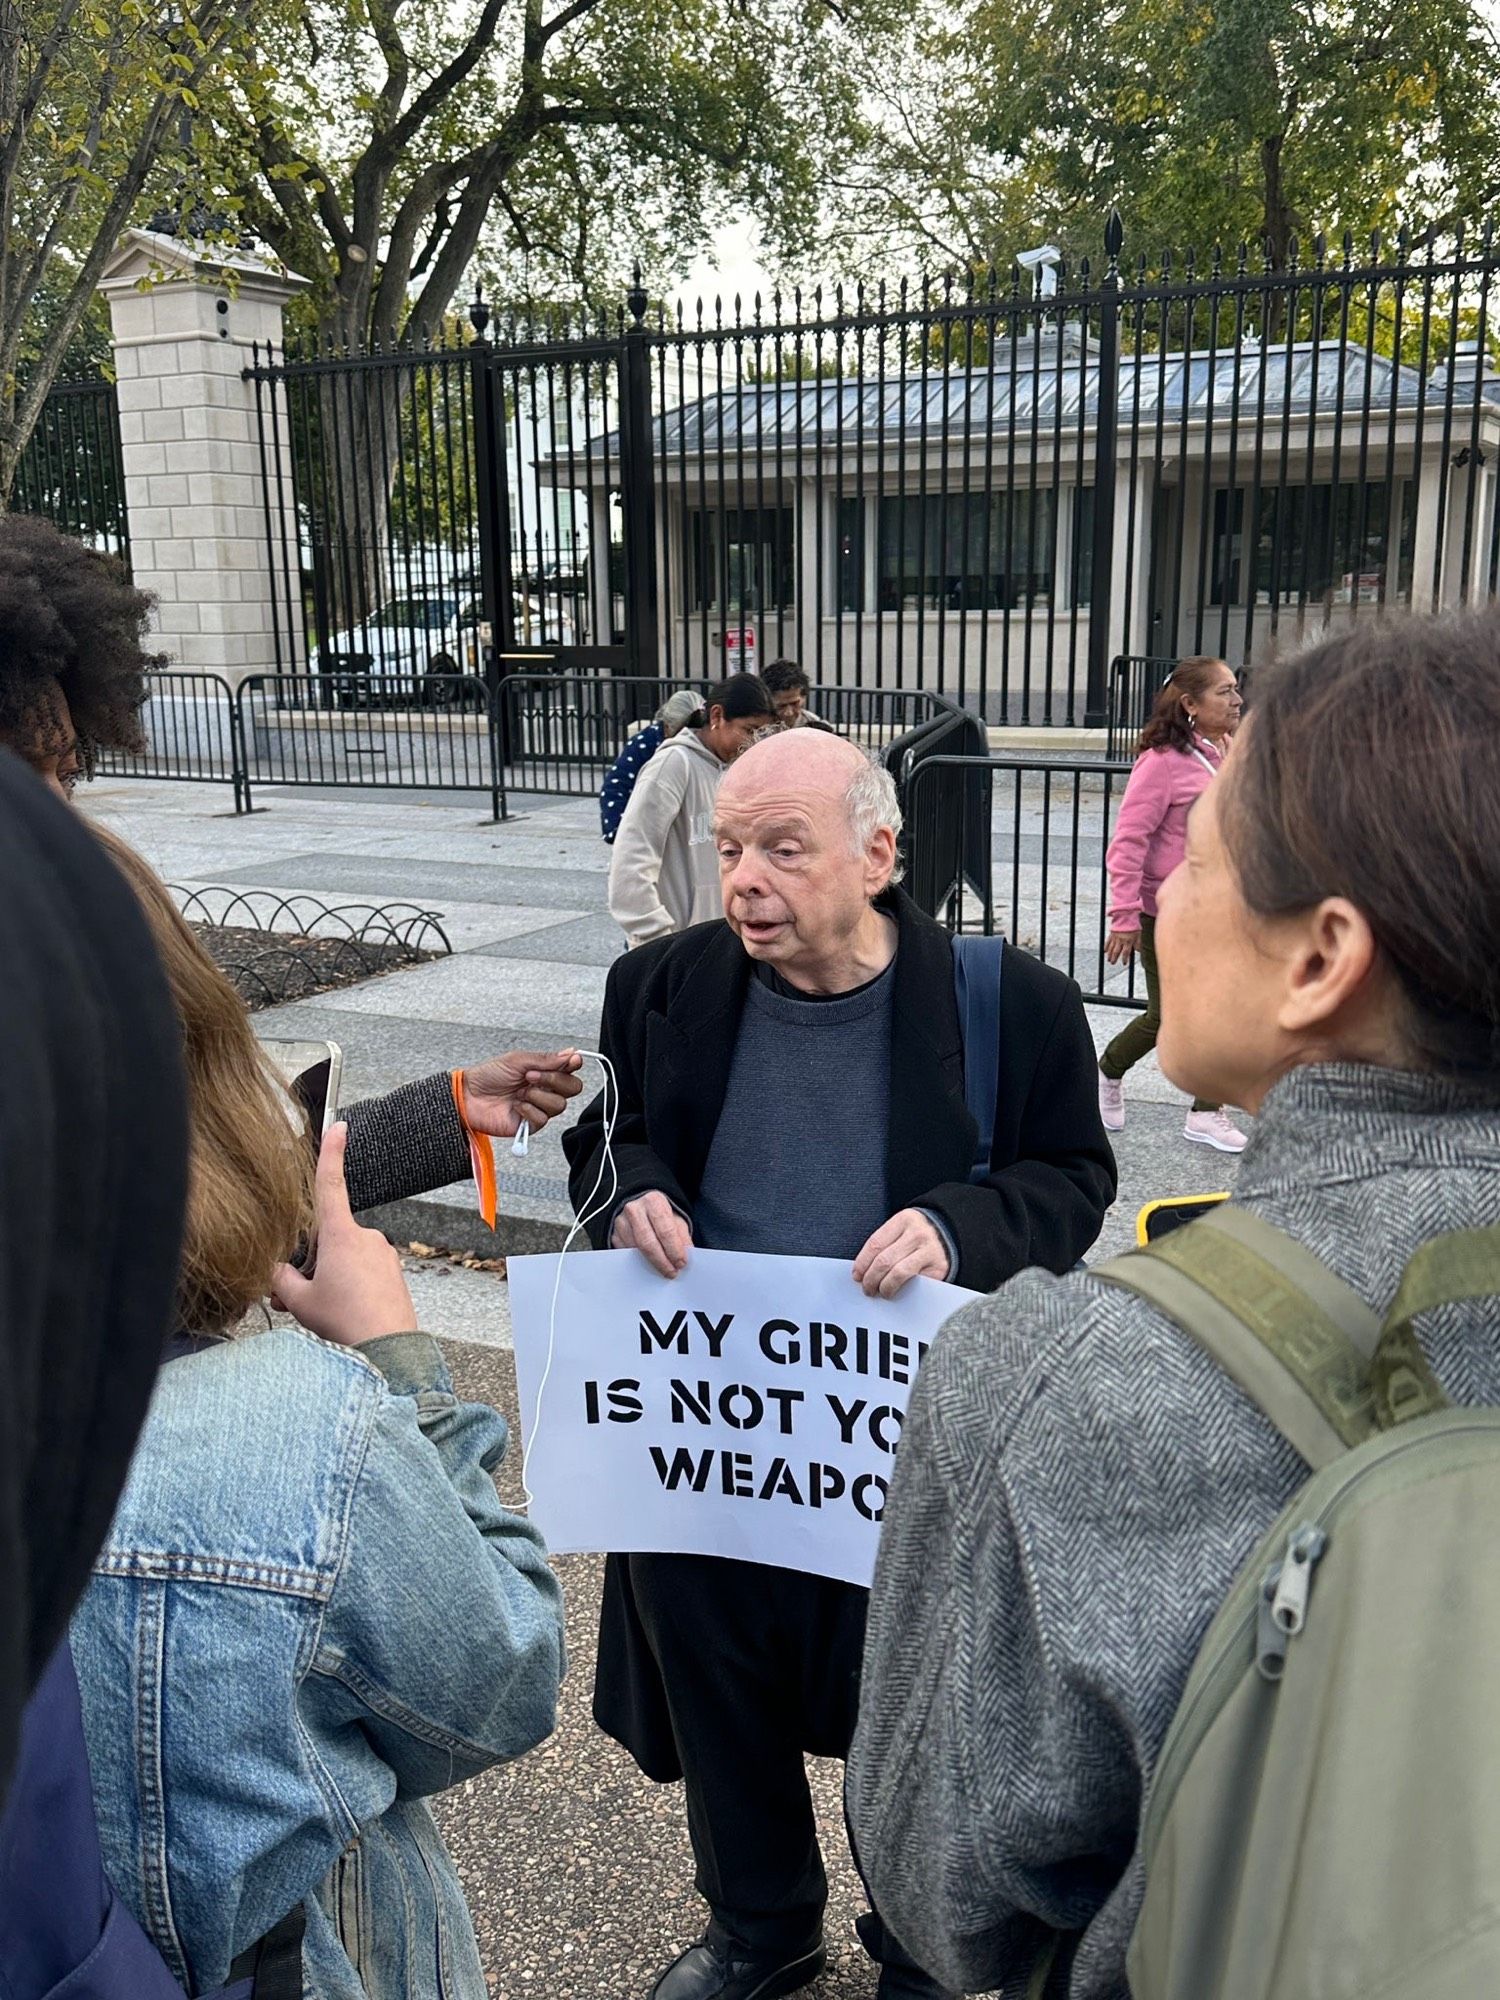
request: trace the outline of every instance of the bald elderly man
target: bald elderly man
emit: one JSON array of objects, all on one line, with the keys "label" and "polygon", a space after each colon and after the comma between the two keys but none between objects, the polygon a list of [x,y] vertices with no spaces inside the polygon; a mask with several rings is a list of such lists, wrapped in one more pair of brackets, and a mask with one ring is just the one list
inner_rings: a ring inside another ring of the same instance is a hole
[{"label": "bald elderly man", "polygon": [[[1115,1164],[1098,1114],[1093,1046],[1078,989],[1066,976],[1007,944],[1001,986],[999,1079],[988,1177],[971,1181],[978,1135],[966,1101],[951,938],[894,885],[900,812],[890,776],[836,736],[797,730],[761,740],[728,769],[717,795],[714,826],[726,918],[641,947],[611,967],[600,1042],[619,1075],[618,1203],[590,1229],[596,1247],[634,1247],[669,1278],[687,1266],[694,1247],[848,1259],[867,1294],[891,1297],[919,1273],[988,1292],[1028,1265],[1066,1272],[1093,1243],[1116,1190]],[[615,1554],[608,1561],[593,1713],[654,1781],[686,1780],[687,1819],[709,1927],[655,1980],[651,2000],[769,2000],[807,1985],[823,1969],[825,1884],[803,1754],[845,1757],[854,1728],[867,1592],[844,1583],[765,1566],[694,1556]],[[880,2000],[941,1994],[871,1912],[859,1933],[880,1966]],[[586,1199],[601,1164],[603,1102],[597,1098],[565,1141],[575,1205]]]}]

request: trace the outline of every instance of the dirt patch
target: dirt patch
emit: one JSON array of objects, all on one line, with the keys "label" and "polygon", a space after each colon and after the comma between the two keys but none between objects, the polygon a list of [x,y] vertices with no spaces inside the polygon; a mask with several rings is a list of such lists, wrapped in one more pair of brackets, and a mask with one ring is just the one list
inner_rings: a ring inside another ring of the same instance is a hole
[{"label": "dirt patch", "polygon": [[390,971],[429,960],[438,954],[387,941],[368,941],[345,937],[314,937],[240,927],[192,923],[191,928],[252,1011],[347,987]]}]

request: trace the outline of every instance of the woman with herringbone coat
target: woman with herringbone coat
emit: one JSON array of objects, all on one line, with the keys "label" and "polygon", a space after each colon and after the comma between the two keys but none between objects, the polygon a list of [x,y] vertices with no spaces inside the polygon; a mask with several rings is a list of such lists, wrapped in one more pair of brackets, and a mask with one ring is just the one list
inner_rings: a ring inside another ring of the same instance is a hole
[{"label": "woman with herringbone coat", "polygon": [[[1308,1475],[1300,1455],[1205,1350],[1150,1303],[1095,1276],[1031,1271],[958,1314],[938,1337],[915,1386],[883,1530],[847,1800],[859,1853],[882,1917],[911,1954],[949,1987],[1021,1995],[1053,1954],[1045,1992],[1075,2000],[1126,2000],[1126,1948],[1141,1903],[1141,1812],[1165,1735],[1209,1623],[1252,1552]],[[1293,1236],[1383,1316],[1409,1256],[1437,1233],[1500,1223],[1500,619],[1491,614],[1357,628],[1258,678],[1257,700],[1225,772],[1194,806],[1185,859],[1160,892],[1161,1067],[1179,1088],[1256,1113],[1235,1204]],[[1500,1405],[1500,1298],[1420,1313],[1415,1333],[1441,1388],[1455,1404]]]}]

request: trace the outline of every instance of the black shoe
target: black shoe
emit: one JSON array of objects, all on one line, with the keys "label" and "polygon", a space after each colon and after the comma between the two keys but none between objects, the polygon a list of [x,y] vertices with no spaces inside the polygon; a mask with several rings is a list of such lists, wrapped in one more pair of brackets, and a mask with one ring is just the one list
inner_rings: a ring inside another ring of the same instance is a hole
[{"label": "black shoe", "polygon": [[776,2000],[799,1991],[817,1978],[826,1967],[827,1953],[823,1943],[790,1960],[767,1954],[751,1954],[730,1943],[722,1943],[705,1938],[682,1953],[660,1976],[651,1990],[650,2000]]}]

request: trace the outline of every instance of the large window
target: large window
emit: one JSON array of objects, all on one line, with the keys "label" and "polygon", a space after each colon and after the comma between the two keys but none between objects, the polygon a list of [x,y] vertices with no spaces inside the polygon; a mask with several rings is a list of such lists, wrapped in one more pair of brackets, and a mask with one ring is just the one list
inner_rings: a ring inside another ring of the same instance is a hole
[{"label": "large window", "polygon": [[686,609],[723,617],[788,608],[794,603],[795,573],[794,511],[790,506],[688,511]]},{"label": "large window", "polygon": [[881,497],[879,513],[877,564],[878,603],[883,610],[924,604],[930,609],[1012,609],[1026,603],[1051,598],[1055,544],[1055,501],[1050,489],[1019,492]]},{"label": "large window", "polygon": [[1213,507],[1214,547],[1211,601],[1216,604],[1281,603],[1328,597],[1335,603],[1372,602],[1383,596],[1410,599],[1415,525],[1415,493],[1412,481],[1398,480],[1394,523],[1390,487],[1384,481],[1298,484],[1264,488],[1253,494],[1245,489],[1215,491]]},{"label": "large window", "polygon": [[1056,556],[1056,495],[1051,489],[882,496],[877,501],[841,500],[837,514],[839,606],[848,612],[866,608],[866,507],[874,506],[874,605],[879,611],[1009,610],[1051,600]]}]

